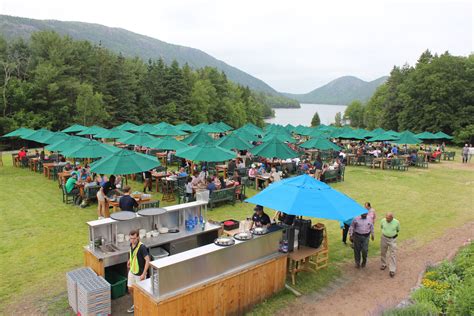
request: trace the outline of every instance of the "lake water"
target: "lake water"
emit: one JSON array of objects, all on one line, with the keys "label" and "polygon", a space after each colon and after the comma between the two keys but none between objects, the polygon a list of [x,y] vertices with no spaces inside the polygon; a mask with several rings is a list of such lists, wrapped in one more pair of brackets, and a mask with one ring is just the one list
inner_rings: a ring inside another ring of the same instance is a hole
[{"label": "lake water", "polygon": [[270,119],[264,120],[268,123],[272,123],[284,125],[291,124],[295,126],[301,124],[309,127],[313,116],[315,112],[318,112],[320,119],[322,124],[328,125],[335,122],[335,116],[338,111],[343,115],[347,105],[337,105],[315,104],[301,104],[301,108],[287,109],[289,108],[275,108],[275,117]]}]

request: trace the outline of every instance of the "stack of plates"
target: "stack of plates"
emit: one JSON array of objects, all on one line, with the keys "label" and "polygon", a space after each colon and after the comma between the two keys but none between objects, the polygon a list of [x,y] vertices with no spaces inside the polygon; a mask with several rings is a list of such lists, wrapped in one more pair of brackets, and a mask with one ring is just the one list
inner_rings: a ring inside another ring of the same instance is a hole
[{"label": "stack of plates", "polygon": [[97,278],[96,274],[91,268],[87,267],[88,268],[82,268],[68,272],[66,273],[67,283],[68,298],[69,304],[72,308],[77,315],[78,310],[77,295],[77,285],[78,283],[88,279]]},{"label": "stack of plates", "polygon": [[99,276],[93,279],[85,280],[77,284],[78,313],[83,316],[88,315],[111,315],[111,286],[104,278]]}]

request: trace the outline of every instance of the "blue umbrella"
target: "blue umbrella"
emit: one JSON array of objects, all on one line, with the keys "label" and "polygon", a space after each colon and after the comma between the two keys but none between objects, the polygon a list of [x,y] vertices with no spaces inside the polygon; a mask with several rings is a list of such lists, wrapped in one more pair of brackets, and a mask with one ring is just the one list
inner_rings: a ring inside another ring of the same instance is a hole
[{"label": "blue umbrella", "polygon": [[272,184],[258,194],[246,200],[248,202],[260,205],[292,215],[313,217],[334,220],[344,221],[367,212],[368,211],[352,199],[344,194],[337,191],[326,184],[315,179],[307,175],[300,176],[282,180]]}]

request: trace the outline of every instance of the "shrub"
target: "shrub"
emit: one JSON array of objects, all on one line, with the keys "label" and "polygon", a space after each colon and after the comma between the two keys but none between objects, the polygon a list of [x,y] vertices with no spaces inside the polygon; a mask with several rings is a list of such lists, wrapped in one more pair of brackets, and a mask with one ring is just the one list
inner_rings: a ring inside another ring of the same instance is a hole
[{"label": "shrub", "polygon": [[386,311],[383,314],[383,316],[434,316],[439,315],[439,311],[434,304],[426,302],[418,303],[402,308],[397,308]]},{"label": "shrub", "polygon": [[447,315],[474,315],[474,278],[469,278],[464,281],[460,286],[456,288],[453,294],[452,302],[449,306],[447,310]]}]

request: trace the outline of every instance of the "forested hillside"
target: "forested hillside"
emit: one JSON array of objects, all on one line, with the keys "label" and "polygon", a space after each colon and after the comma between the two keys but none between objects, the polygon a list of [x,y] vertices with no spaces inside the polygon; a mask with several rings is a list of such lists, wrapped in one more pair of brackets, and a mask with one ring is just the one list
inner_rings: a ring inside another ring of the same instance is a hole
[{"label": "forested hillside", "polygon": [[415,132],[428,131],[433,132],[442,131],[449,134],[456,134],[458,141],[467,140],[474,135],[474,54],[467,57],[451,55],[447,52],[441,55],[433,55],[427,50],[420,57],[415,66],[405,65],[401,67],[395,66],[385,84],[379,87],[370,100],[365,104],[358,102],[351,103],[345,111],[345,115],[354,127],[366,127],[370,129],[381,127],[388,130],[410,130]]},{"label": "forested hillside", "polygon": [[368,101],[378,87],[385,82],[387,78],[386,76],[378,78],[378,79],[368,82],[353,76],[345,76],[336,79],[323,86],[305,94],[296,94],[284,93],[288,97],[303,103],[327,104],[344,105],[348,104],[354,100],[358,100],[362,102]]},{"label": "forested hillside", "polygon": [[128,58],[87,41],[77,41],[50,31],[32,33],[28,42],[21,39],[9,40],[0,37],[0,134],[22,125],[23,127],[61,129],[75,122],[88,125],[99,124],[109,127],[128,121],[139,123],[166,121],[171,123],[186,122],[193,124],[202,122],[223,121],[235,127],[242,125],[247,122],[262,125],[264,116],[272,115],[272,110],[260,101],[260,97],[248,88],[240,86],[228,80],[226,75],[216,68],[209,67],[193,70],[187,65],[180,66],[176,60],[168,66],[162,59],[152,60],[146,63],[139,58]]},{"label": "forested hillside", "polygon": [[150,59],[156,60],[161,58],[168,65],[175,61],[182,65],[187,64],[194,69],[209,67],[217,68],[225,73],[228,79],[243,86],[248,86],[254,90],[262,92],[270,97],[265,101],[270,105],[277,107],[283,106],[294,107],[299,107],[299,103],[294,100],[290,100],[279,93],[263,81],[222,61],[217,59],[198,49],[167,43],[154,38],[135,33],[119,28],[113,28],[97,24],[51,20],[38,20],[4,15],[0,15],[0,32],[6,39],[14,39],[18,38],[29,39],[32,33],[40,31],[54,31],[62,35],[68,35],[77,40],[86,40],[109,49],[116,53],[121,53],[125,57],[139,57],[146,61]]}]

